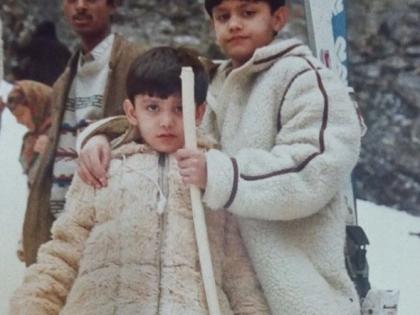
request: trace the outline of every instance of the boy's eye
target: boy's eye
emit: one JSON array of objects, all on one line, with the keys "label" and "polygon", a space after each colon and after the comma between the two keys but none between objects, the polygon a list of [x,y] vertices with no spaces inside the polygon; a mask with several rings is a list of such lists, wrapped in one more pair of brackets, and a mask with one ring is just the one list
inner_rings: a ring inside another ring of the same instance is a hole
[{"label": "boy's eye", "polygon": [[175,108],[175,112],[178,113],[182,113],[182,106],[178,106]]},{"label": "boy's eye", "polygon": [[251,10],[247,9],[249,10],[244,10],[242,14],[243,14],[244,17],[251,17],[255,15],[256,13],[256,11],[255,10]]},{"label": "boy's eye", "polygon": [[228,15],[230,14],[224,13],[219,13],[221,14],[216,14],[215,17],[216,20],[222,23],[228,21],[230,16]]},{"label": "boy's eye", "polygon": [[151,112],[155,112],[158,111],[159,108],[158,105],[154,104],[151,104],[146,107],[147,111]]}]

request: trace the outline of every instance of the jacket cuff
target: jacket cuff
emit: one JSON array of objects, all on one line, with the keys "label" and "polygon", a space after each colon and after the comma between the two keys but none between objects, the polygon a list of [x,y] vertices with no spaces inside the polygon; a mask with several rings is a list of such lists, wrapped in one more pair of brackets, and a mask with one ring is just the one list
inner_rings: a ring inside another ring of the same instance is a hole
[{"label": "jacket cuff", "polygon": [[239,177],[238,167],[235,159],[229,157],[220,151],[216,150],[211,150],[206,153],[207,171],[207,184],[203,198],[203,200],[209,208],[214,209],[229,208],[233,202],[238,188],[238,175]]}]

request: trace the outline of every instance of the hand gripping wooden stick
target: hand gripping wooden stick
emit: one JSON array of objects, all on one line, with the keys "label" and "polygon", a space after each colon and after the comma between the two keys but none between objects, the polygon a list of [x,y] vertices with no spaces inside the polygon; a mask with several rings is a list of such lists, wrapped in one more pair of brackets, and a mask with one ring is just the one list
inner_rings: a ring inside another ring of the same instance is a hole
[{"label": "hand gripping wooden stick", "polygon": [[[214,275],[210,251],[204,213],[204,209],[201,200],[201,194],[198,187],[191,185],[190,190],[193,217],[196,239],[199,255],[201,270],[208,307],[210,315],[221,315]],[[194,86],[194,74],[191,67],[183,67],[181,72],[182,88],[183,120],[184,127],[185,147],[191,149],[197,149],[197,141],[195,123],[195,109]]]}]

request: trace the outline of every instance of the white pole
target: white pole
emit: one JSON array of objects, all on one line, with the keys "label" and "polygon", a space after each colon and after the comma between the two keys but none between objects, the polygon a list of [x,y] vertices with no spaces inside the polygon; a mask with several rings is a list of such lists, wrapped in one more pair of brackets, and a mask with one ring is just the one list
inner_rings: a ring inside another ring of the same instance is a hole
[{"label": "white pole", "polygon": [[[210,315],[221,315],[214,275],[208,239],[203,206],[201,202],[201,194],[199,188],[192,185],[190,188],[190,193],[192,206],[193,217],[196,239],[199,255],[202,277],[208,306]],[[195,122],[195,109],[194,86],[194,74],[191,67],[183,67],[181,72],[182,88],[183,118],[185,143],[185,147],[191,149],[197,149],[197,144]]]}]

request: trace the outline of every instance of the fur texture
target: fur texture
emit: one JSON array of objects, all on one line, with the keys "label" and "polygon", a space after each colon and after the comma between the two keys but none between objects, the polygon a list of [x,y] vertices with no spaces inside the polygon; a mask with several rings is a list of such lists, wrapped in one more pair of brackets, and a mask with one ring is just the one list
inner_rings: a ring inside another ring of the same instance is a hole
[{"label": "fur texture", "polygon": [[358,158],[360,146],[361,130],[355,107],[339,78],[313,57],[309,49],[300,42],[294,39],[275,41],[268,46],[256,50],[255,55],[240,68],[232,69],[228,61],[220,65],[210,87],[207,112],[202,125],[205,131],[211,133],[220,141],[221,151],[211,149],[207,154],[208,181],[204,200],[210,208],[217,209],[225,207],[239,217],[240,230],[273,314],[284,315],[354,315],[360,313],[358,299],[352,283],[347,274],[344,261],[345,219],[346,206],[344,201],[343,188]]},{"label": "fur texture", "polygon": [[[23,285],[16,292],[11,302],[11,314],[16,315],[76,315],[130,315],[134,314],[191,315],[208,314],[196,247],[189,192],[180,179],[175,158],[166,155],[165,163],[159,163],[159,154],[142,145],[130,142],[114,151],[109,173],[109,182],[106,188],[97,190],[86,185],[76,176],[68,193],[65,213],[54,223],[52,231],[53,239],[41,247],[37,262],[27,270]],[[237,314],[269,314],[268,307],[243,245],[235,218],[224,211],[207,211],[206,218],[220,303],[224,315]],[[169,193],[167,200],[163,193]]]}]

